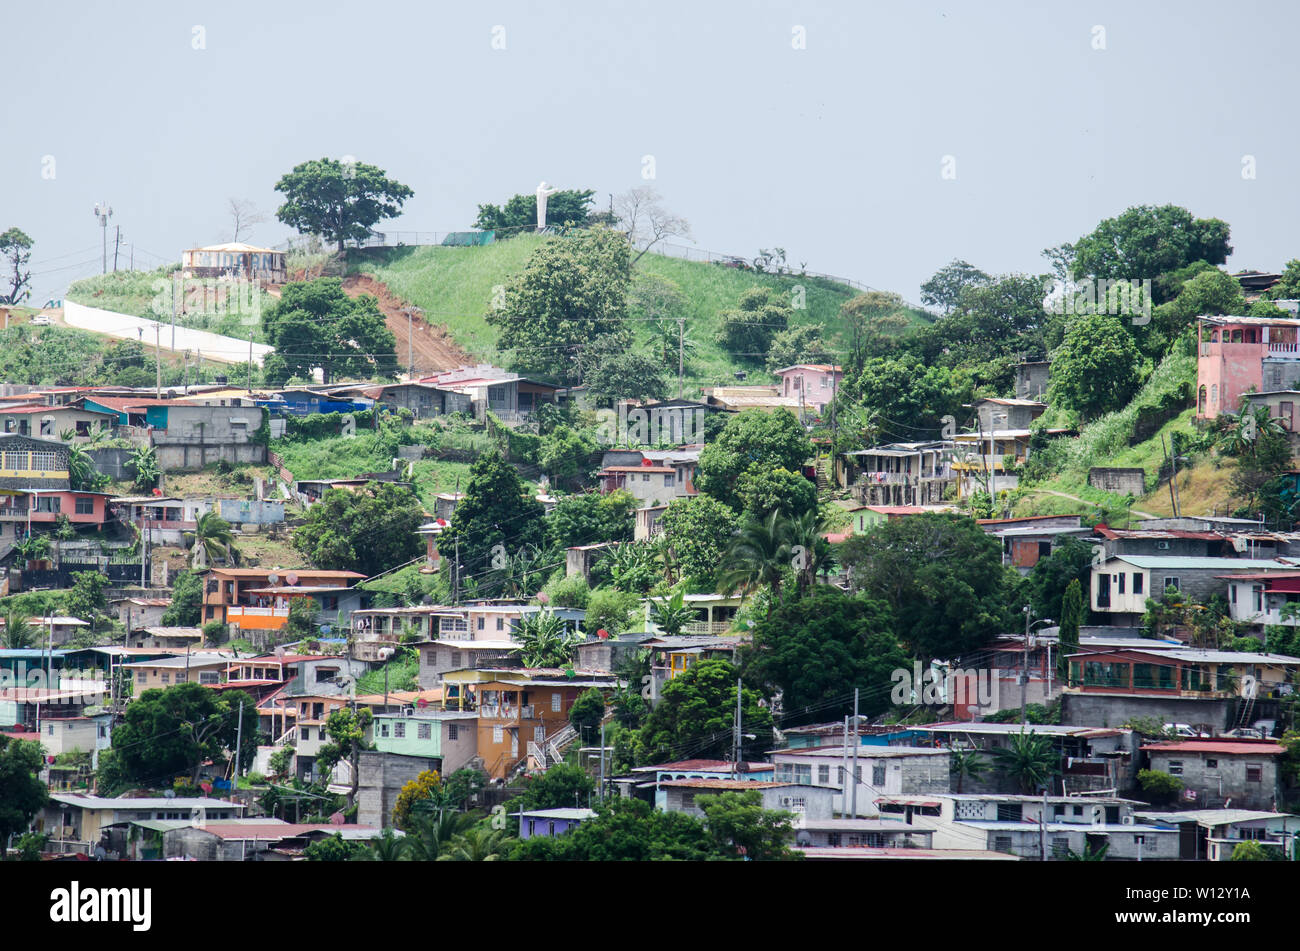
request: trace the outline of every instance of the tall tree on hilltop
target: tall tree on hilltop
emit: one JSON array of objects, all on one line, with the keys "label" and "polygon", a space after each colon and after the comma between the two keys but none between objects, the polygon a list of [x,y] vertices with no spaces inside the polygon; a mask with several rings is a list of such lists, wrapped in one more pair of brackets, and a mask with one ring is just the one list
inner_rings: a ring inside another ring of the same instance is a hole
[{"label": "tall tree on hilltop", "polygon": [[379,221],[399,215],[404,202],[415,194],[409,187],[388,178],[383,170],[364,163],[323,158],[302,163],[281,178],[274,188],[287,198],[276,214],[279,221],[305,234],[316,234],[336,244],[341,253],[347,240],[363,241],[369,236],[371,227]]}]

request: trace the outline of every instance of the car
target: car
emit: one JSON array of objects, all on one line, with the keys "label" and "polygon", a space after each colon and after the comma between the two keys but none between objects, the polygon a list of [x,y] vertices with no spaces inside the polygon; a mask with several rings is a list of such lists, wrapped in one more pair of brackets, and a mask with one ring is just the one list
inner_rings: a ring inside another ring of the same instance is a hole
[{"label": "car", "polygon": [[50,317],[42,314],[34,316],[30,321],[30,324],[34,326],[50,326],[53,322]]},{"label": "car", "polygon": [[1182,723],[1164,723],[1164,730],[1180,738],[1209,738],[1211,734],[1204,732],[1198,731],[1188,724]]},{"label": "car", "polygon": [[1254,729],[1260,733],[1262,737],[1269,738],[1278,735],[1277,722],[1275,719],[1263,719],[1256,722],[1252,725]]},{"label": "car", "polygon": [[1223,736],[1238,739],[1263,739],[1267,737],[1259,730],[1247,727],[1240,727],[1229,731],[1223,734]]}]

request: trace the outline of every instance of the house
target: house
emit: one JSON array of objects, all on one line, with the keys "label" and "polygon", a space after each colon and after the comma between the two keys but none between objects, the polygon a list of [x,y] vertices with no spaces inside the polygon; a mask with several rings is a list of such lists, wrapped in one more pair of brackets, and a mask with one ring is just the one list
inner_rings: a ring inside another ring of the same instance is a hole
[{"label": "house", "polygon": [[998,539],[1003,549],[1003,564],[1017,568],[1021,574],[1028,574],[1041,559],[1049,556],[1054,548],[1070,537],[1081,539],[1091,537],[1093,529],[1084,525],[1082,515],[1065,515],[1061,516],[1035,516],[1001,519],[980,519],[976,522],[988,534]]},{"label": "house", "polygon": [[72,434],[72,442],[86,442],[98,431],[111,430],[118,418],[112,413],[66,406],[48,405],[42,402],[23,405],[7,406],[0,410],[0,429],[7,434],[11,433],[48,439],[60,439],[64,433]]},{"label": "house", "polygon": [[[282,579],[286,587],[341,588],[363,579],[365,575],[352,571],[305,569],[288,570],[269,568],[222,568],[207,568],[204,579],[203,622],[218,621],[222,623],[238,625],[241,630],[280,630],[287,621],[289,608],[287,599],[265,593],[264,589],[278,587]],[[263,593],[254,594],[254,589],[263,589]]]},{"label": "house", "polygon": [[[882,795],[921,793],[945,793],[949,791],[949,750],[942,749],[896,746],[859,747],[857,751],[857,784],[856,795],[857,815],[875,815],[875,800]],[[851,783],[853,755],[848,756],[850,765],[846,768],[846,753],[844,745],[826,745],[772,751],[771,755],[777,781],[804,786],[813,785],[831,790],[834,813],[849,815],[854,801],[854,791]],[[829,818],[829,813],[817,818]]]},{"label": "house", "polygon": [[676,476],[674,484],[679,490],[677,497],[698,495],[694,482],[702,449],[701,445],[695,444],[669,450],[658,450],[627,448],[606,449],[602,457],[602,469],[621,469],[629,467],[656,466],[672,468]]},{"label": "house", "polygon": [[314,842],[337,835],[350,842],[365,841],[379,836],[383,831],[375,827],[326,823],[291,823],[279,819],[262,817],[210,822],[199,825],[177,820],[134,820],[126,824],[108,828],[103,844],[106,850],[130,860],[250,861],[269,861],[290,858],[301,859],[304,848]]},{"label": "house", "polygon": [[1295,390],[1300,380],[1300,319],[1239,316],[1203,316],[1198,319],[1198,349],[1197,418],[1211,420],[1225,412],[1236,412],[1248,392],[1275,394],[1285,390]]},{"label": "house", "polygon": [[795,848],[802,850],[830,850],[844,852],[854,852],[879,849],[931,850],[934,833],[894,820],[858,818],[811,818],[804,816],[795,823]]},{"label": "house", "polygon": [[935,505],[944,502],[948,487],[953,485],[955,477],[951,466],[953,443],[945,440],[891,443],[871,448],[844,453],[845,469],[844,478],[855,498],[865,506],[912,506]]},{"label": "house", "polygon": [[32,739],[38,739],[47,757],[57,757],[64,754],[77,752],[90,754],[92,768],[98,768],[99,751],[110,748],[114,715],[107,713],[93,715],[52,717],[42,716],[40,722],[41,729],[39,734],[32,734]]},{"label": "house", "polygon": [[418,382],[469,397],[474,415],[483,419],[488,411],[508,422],[530,418],[537,407],[544,403],[554,403],[559,387],[522,377],[492,365],[475,365],[439,372]]},{"label": "house", "polygon": [[565,834],[596,815],[595,811],[589,808],[559,808],[524,811],[519,812],[519,839],[526,839],[538,836],[552,836]]},{"label": "house", "polygon": [[988,433],[1003,430],[1014,430],[1029,429],[1034,421],[1046,410],[1047,404],[1038,400],[1018,398],[982,398],[967,406],[975,411],[978,431]]},{"label": "house", "polygon": [[752,409],[774,412],[784,410],[798,417],[804,408],[799,396],[781,396],[781,387],[777,385],[759,385],[757,386],[728,386],[704,387],[702,391],[706,403],[711,409],[736,412]]},{"label": "house", "polygon": [[1120,724],[1136,716],[1160,718],[1161,722],[1178,722],[1218,731],[1224,730],[1242,705],[1263,714],[1271,699],[1293,684],[1300,659],[1276,654],[1184,648],[1124,646],[1068,655],[1069,681],[1062,694],[1062,720],[1066,723],[1095,725]]},{"label": "house", "polygon": [[823,414],[826,405],[834,399],[843,378],[842,367],[825,364],[797,364],[774,371],[775,375],[780,378],[779,390],[781,396],[798,398],[803,407],[812,410],[819,416]]},{"label": "house", "polygon": [[1172,859],[1178,857],[1179,839],[1176,831],[1137,824],[1133,809],[1145,804],[1117,797],[950,794],[942,795],[880,797],[876,803],[881,819],[893,819],[931,833],[934,849],[987,850],[1038,860],[1045,850],[1047,860],[1063,860],[1074,854],[1095,853],[1105,846],[1107,859]]},{"label": "house", "polygon": [[1231,619],[1235,622],[1250,625],[1258,632],[1265,626],[1277,625],[1294,626],[1300,623],[1300,570],[1259,573],[1248,573],[1220,576],[1227,584]]},{"label": "house", "polygon": [[[745,599],[739,595],[703,594],[686,594],[683,599],[685,607],[692,609],[696,618],[682,627],[682,634],[711,636],[728,633]],[[663,633],[652,618],[651,605],[648,600],[645,605],[645,633],[658,635]]]},{"label": "house", "polygon": [[1108,558],[1092,567],[1090,605],[1094,615],[1108,618],[1111,623],[1118,625],[1135,625],[1146,612],[1146,598],[1160,598],[1167,588],[1175,588],[1191,601],[1204,602],[1212,595],[1228,596],[1227,575],[1286,570],[1294,567],[1281,561],[1266,559],[1152,555],[1119,555]]},{"label": "house", "polygon": [[1181,801],[1208,807],[1234,807],[1246,809],[1275,809],[1280,802],[1282,789],[1279,764],[1287,749],[1280,743],[1270,740],[1189,739],[1175,742],[1161,742],[1144,745],[1141,749],[1148,758],[1151,769],[1175,777],[1184,783]]},{"label": "house", "polygon": [[444,777],[470,764],[478,754],[477,745],[478,732],[477,727],[478,714],[470,711],[438,710],[416,707],[405,707],[400,712],[376,714],[366,735],[376,750],[437,760],[436,768]]},{"label": "house", "polygon": [[667,509],[667,504],[639,507],[634,514],[635,520],[634,539],[637,543],[647,541],[662,531],[659,523],[664,513]]},{"label": "house", "polygon": [[[1135,530],[1121,530],[1100,524],[1095,527],[1096,543],[1100,544],[1106,557],[1131,555],[1233,558],[1239,554],[1234,535],[1220,531],[1165,528],[1159,529],[1143,528]],[[1250,552],[1256,557],[1267,558],[1275,557],[1275,551],[1271,550],[1265,553]]]},{"label": "house", "polygon": [[520,644],[510,639],[491,640],[437,639],[416,645],[419,656],[418,681],[421,688],[431,688],[440,685],[444,674],[453,670],[505,667],[519,660]]},{"label": "house", "polygon": [[78,845],[91,848],[100,841],[101,833],[107,826],[135,820],[173,820],[189,822],[219,822],[241,817],[248,807],[242,803],[201,797],[149,798],[110,798],[62,793],[50,795],[50,802],[38,813],[34,823],[36,831],[48,834],[63,845],[57,851],[71,851],[68,847]]},{"label": "house", "polygon": [[1015,364],[1015,394],[1017,398],[1029,400],[1042,400],[1046,395],[1048,385],[1050,381],[1050,361],[1032,361]]},{"label": "house", "polygon": [[209,509],[202,500],[189,500],[159,495],[112,497],[108,499],[109,510],[113,517],[124,523],[138,527],[142,535],[147,536],[149,543],[157,545],[183,545],[185,533],[195,531],[198,519]]},{"label": "house", "polygon": [[650,795],[656,808],[667,809],[667,783],[691,780],[738,780],[746,782],[772,782],[775,776],[775,768],[771,763],[751,762],[734,763],[730,761],[697,758],[632,768],[631,781],[620,784],[634,786],[636,791]]},{"label": "house", "polygon": [[601,493],[606,494],[620,490],[628,492],[638,500],[638,507],[644,506],[666,505],[674,499],[687,496],[686,487],[679,482],[677,468],[667,465],[656,465],[649,458],[637,466],[608,466],[596,473],[601,482]]},{"label": "house", "polygon": [[287,281],[287,252],[258,247],[240,242],[230,242],[182,251],[182,275],[183,279],[200,278],[240,278],[261,283],[282,284]]},{"label": "house", "polygon": [[158,688],[165,689],[176,684],[191,682],[207,685],[215,685],[227,682],[229,663],[234,657],[233,653],[224,651],[196,653],[133,662],[122,664],[122,669],[131,676],[134,686],[134,698],[138,699],[143,691]]},{"label": "house", "polygon": [[[991,759],[1000,750],[1009,748],[1023,730],[1048,739],[1059,758],[1056,784],[1068,794],[1084,794],[1106,789],[1128,789],[1136,783],[1138,735],[1130,729],[1067,725],[976,722],[943,722],[913,727],[913,745],[946,749],[959,748],[983,751]],[[1006,792],[1007,777],[992,771],[980,776],[965,776],[953,781],[959,792],[990,793]]]},{"label": "house", "polygon": [[729,778],[694,778],[660,781],[659,786],[664,801],[660,808],[670,812],[681,812],[701,818],[706,814],[697,803],[698,797],[731,792],[755,792],[759,794],[763,808],[795,813],[796,822],[803,817],[813,820],[826,820],[833,816],[833,802],[840,791],[830,787],[779,781],[737,779]]},{"label": "house", "polygon": [[65,491],[69,489],[68,449],[63,443],[53,440],[35,438],[13,434],[0,434],[0,495],[25,495],[37,490]]},{"label": "house", "polygon": [[392,409],[408,409],[418,418],[461,413],[469,414],[473,411],[471,398],[469,394],[422,382],[411,382],[381,385],[361,385],[333,388],[332,393],[340,395],[354,395],[369,398],[379,405]]},{"label": "house", "polygon": [[386,828],[392,826],[392,815],[402,788],[423,772],[437,769],[437,760],[433,758],[378,751],[364,751],[359,754],[358,773],[357,822],[362,825]]},{"label": "house", "polygon": [[217,405],[208,405],[192,401],[150,399],[139,397],[115,397],[95,395],[80,398],[73,404],[80,408],[116,414],[119,425],[135,428],[156,451],[160,470],[199,469],[208,464],[223,461],[231,464],[266,463],[266,444],[256,438],[266,412],[251,400],[238,398],[216,401]]},{"label": "house", "polygon": [[594,544],[571,546],[566,550],[566,577],[580,576],[590,581],[590,572],[596,563],[618,548],[621,543],[617,542],[606,542]]},{"label": "house", "polygon": [[333,396],[334,388],[306,387],[296,387],[279,390],[274,395],[274,400],[257,401],[269,409],[284,415],[303,416],[315,414],[344,414],[370,411],[374,406],[374,400],[358,395],[354,397],[343,395]]},{"label": "house", "polygon": [[485,770],[492,779],[505,779],[518,767],[531,760],[546,766],[555,744],[576,737],[568,719],[570,709],[581,694],[594,687],[608,693],[619,687],[618,679],[612,674],[594,671],[533,669],[520,668],[451,671],[443,675],[444,688],[456,687],[458,709],[465,709],[469,698],[478,714],[477,750],[485,765]]},{"label": "house", "polygon": [[1134,814],[1139,822],[1165,828],[1176,828],[1180,834],[1180,860],[1227,861],[1238,843],[1250,841],[1275,848],[1290,860],[1296,860],[1296,837],[1300,827],[1300,817],[1292,814],[1260,811],[1238,808],[1208,808],[1177,812],[1138,812]]},{"label": "house", "polygon": [[110,685],[102,680],[66,679],[61,675],[57,684],[50,686],[33,685],[33,681],[42,682],[34,670],[25,683],[0,680],[0,727],[15,727],[17,732],[40,733],[43,722],[48,718],[80,717],[86,715],[88,708],[99,707],[104,704]]},{"label": "house", "polygon": [[30,617],[27,622],[38,629],[37,643],[63,647],[67,645],[79,631],[91,627],[86,621],[70,616],[57,616],[48,615]]},{"label": "house", "polygon": [[651,633],[639,642],[637,649],[649,652],[650,676],[648,697],[652,704],[657,703],[666,684],[702,660],[721,659],[731,662],[737,648],[746,642],[747,638],[706,634],[665,635]]},{"label": "house", "polygon": [[127,635],[127,646],[143,648],[157,647],[176,648],[192,648],[201,646],[203,637],[201,628],[196,627],[150,625],[133,627]]},{"label": "house", "polygon": [[163,617],[171,603],[170,598],[132,596],[112,599],[109,604],[116,609],[119,622],[127,631],[160,625]]}]

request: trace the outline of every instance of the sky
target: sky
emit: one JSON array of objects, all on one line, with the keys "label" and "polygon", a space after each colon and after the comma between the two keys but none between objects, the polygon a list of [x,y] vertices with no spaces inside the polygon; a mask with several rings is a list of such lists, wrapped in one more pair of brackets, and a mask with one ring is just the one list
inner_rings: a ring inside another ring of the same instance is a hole
[{"label": "sky", "polygon": [[1300,129],[1288,116],[1298,71],[1291,41],[1300,25],[1300,4],[1235,2],[905,3],[732,0],[544,4],[489,2],[62,3],[54,1],[0,7],[8,76],[0,164],[0,231],[16,225],[34,239],[32,304],[42,303],[103,266],[96,202],[110,204],[109,254],[120,226],[119,268],[178,262],[183,249],[231,239],[228,199],[249,201],[271,218],[240,239],[273,246],[294,233],[274,220],[278,178],[307,159],[357,157],[415,190],[400,218],[380,223],[377,230],[444,231],[472,228],[478,204],[533,191],[543,178],[557,188],[595,188],[600,206],[627,189],[651,184],[669,209],[689,220],[697,247],[752,258],[760,248],[785,247],[788,262],[919,299],[919,284],[956,257],[992,273],[1046,273],[1043,249],[1090,233],[1098,221],[1138,204],[1177,204],[1232,225],[1231,269],[1277,270],[1300,253],[1300,197],[1293,170]]}]

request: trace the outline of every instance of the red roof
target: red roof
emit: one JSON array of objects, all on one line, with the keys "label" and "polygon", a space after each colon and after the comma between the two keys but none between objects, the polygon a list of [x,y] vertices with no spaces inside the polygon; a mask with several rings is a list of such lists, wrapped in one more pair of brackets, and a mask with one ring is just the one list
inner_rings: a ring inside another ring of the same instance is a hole
[{"label": "red roof", "polygon": [[646,768],[656,770],[664,770],[685,771],[689,770],[700,771],[709,771],[730,770],[732,765],[730,761],[703,759],[691,759],[688,760],[656,765]]},{"label": "red roof", "polygon": [[132,407],[155,406],[186,406],[192,404],[178,403],[177,401],[143,397],[123,397],[89,396],[83,398],[119,411],[124,411]]},{"label": "red roof", "polygon": [[1161,751],[1195,753],[1213,753],[1223,755],[1257,755],[1268,756],[1281,755],[1285,750],[1281,744],[1271,741],[1193,739],[1184,741],[1151,744],[1140,747],[1144,751]]},{"label": "red roof", "polygon": [[645,472],[668,473],[674,473],[675,469],[667,467],[648,465],[643,465],[639,466],[613,466],[602,469],[600,474],[611,473],[628,473]]}]

